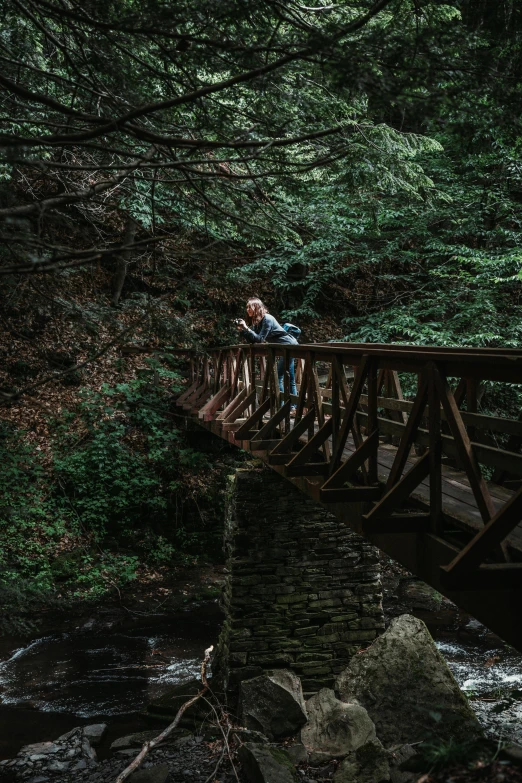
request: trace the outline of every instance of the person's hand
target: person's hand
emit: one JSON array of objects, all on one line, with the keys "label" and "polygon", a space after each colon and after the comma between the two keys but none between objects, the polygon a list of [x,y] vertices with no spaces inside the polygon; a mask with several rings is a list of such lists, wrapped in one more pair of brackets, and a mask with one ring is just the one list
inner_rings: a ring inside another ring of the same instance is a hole
[{"label": "person's hand", "polygon": [[238,330],[244,330],[248,328],[246,322],[242,319],[238,319],[237,324],[236,323]]}]

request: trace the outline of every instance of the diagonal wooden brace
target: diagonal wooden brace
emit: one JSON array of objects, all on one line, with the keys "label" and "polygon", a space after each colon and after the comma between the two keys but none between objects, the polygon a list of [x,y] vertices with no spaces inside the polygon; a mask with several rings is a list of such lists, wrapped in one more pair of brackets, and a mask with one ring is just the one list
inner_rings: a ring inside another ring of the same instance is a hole
[{"label": "diagonal wooden brace", "polygon": [[257,435],[257,430],[251,429],[262,420],[264,414],[270,409],[271,401],[270,397],[267,397],[254,412],[241,426],[235,433],[234,436],[236,440],[247,440],[252,439],[253,435]]},{"label": "diagonal wooden brace", "polygon": [[291,402],[287,400],[276,412],[261,428],[257,433],[254,440],[265,440],[283,420],[289,411],[291,406]]},{"label": "diagonal wooden brace", "polygon": [[295,423],[291,431],[282,439],[277,447],[273,450],[272,454],[285,454],[291,452],[292,447],[306,431],[311,424],[313,424],[315,417],[315,407],[312,406],[305,416]]},{"label": "diagonal wooden brace", "polygon": [[425,453],[401,479],[398,483],[394,485],[364,518],[368,520],[386,517],[389,515],[406,500],[414,489],[428,476],[430,463],[428,453]]},{"label": "diagonal wooden brace", "polygon": [[212,420],[216,411],[220,408],[230,395],[231,391],[230,387],[226,385],[219,390],[198,412],[198,418],[207,421]]},{"label": "diagonal wooden brace", "polygon": [[303,465],[309,461],[311,457],[331,435],[332,431],[332,419],[328,419],[325,424],[321,427],[296,455],[288,465],[291,466]]},{"label": "diagonal wooden brace", "polygon": [[374,431],[348,458],[328,480],[322,488],[324,490],[342,487],[344,483],[352,478],[375,448],[378,443],[379,437],[378,432]]},{"label": "diagonal wooden brace", "polygon": [[506,537],[522,520],[522,487],[504,506],[475,536],[454,559],[448,566],[442,566],[443,570],[457,578],[479,567],[482,562],[503,542]]}]

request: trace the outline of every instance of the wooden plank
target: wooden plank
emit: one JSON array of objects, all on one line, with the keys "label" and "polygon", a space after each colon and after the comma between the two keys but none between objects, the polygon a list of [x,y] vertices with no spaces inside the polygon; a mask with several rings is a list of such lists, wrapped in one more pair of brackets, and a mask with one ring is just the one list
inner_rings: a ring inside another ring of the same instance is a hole
[{"label": "wooden plank", "polygon": [[268,455],[268,464],[272,466],[283,466],[287,464],[291,459],[293,455],[293,452],[283,453],[274,453],[273,449]]},{"label": "wooden plank", "polygon": [[291,430],[282,440],[273,453],[288,453],[308,428],[310,424],[313,424],[315,417],[315,407],[312,407],[307,413],[307,414],[294,424],[294,426]]},{"label": "wooden plank", "polygon": [[181,406],[187,397],[191,395],[199,386],[199,380],[195,380],[185,391],[185,392],[178,397],[175,404],[178,406]]},{"label": "wooden plank", "polygon": [[375,444],[371,442],[377,440],[379,436],[378,432],[374,432],[371,436],[361,443],[361,444],[340,466],[336,472],[331,475],[321,491],[337,488],[341,487],[346,481],[350,480],[364,463],[368,456],[374,450]]},{"label": "wooden plank", "polygon": [[332,435],[332,443],[334,443],[340,428],[341,419],[340,396],[340,387],[341,379],[339,379],[337,371],[333,363],[330,366],[331,399]]},{"label": "wooden plank", "polygon": [[[474,499],[472,495],[471,489],[468,484],[464,473],[450,465],[443,465],[442,471],[443,475],[443,480],[447,486],[447,491],[454,487],[458,492],[466,491],[472,498],[471,502],[474,504]],[[488,486],[494,502],[496,499],[506,502],[513,496],[513,491],[500,486],[496,485],[489,481]]]},{"label": "wooden plank", "polygon": [[[499,449],[472,441],[471,445],[478,460],[483,463],[494,467],[500,466],[517,475],[522,475],[522,455],[512,452]],[[401,423],[378,417],[379,432],[394,434],[402,436],[405,426]],[[451,458],[459,455],[452,436],[442,434],[443,452]],[[428,430],[419,428],[413,443],[420,445],[429,445],[429,435]],[[361,423],[366,424],[368,414],[357,410],[356,416]]]},{"label": "wooden plank", "polygon": [[290,409],[291,403],[288,401],[282,405],[270,419],[260,428],[256,437],[258,439],[266,439],[283,420],[286,416]]},{"label": "wooden plank", "polygon": [[433,364],[433,379],[440,397],[461,463],[466,473],[483,519],[486,523],[496,513],[485,481],[483,477],[469,438],[453,395],[447,383],[442,378],[437,367]]},{"label": "wooden plank", "polygon": [[496,514],[492,518],[464,548],[446,568],[447,572],[457,578],[476,568],[503,542],[506,537],[522,520],[522,489],[520,489],[502,509]]},{"label": "wooden plank", "polygon": [[277,445],[278,445],[281,439],[280,438],[274,439],[262,439],[254,438],[250,440],[250,451],[270,451]]},{"label": "wooden plank", "polygon": [[[285,402],[290,402],[290,378],[288,357],[288,353],[285,351],[284,362],[284,375],[283,380],[284,394],[284,398]],[[291,411],[291,405],[289,405],[284,421],[284,433],[286,434],[290,431],[291,427],[291,419],[290,415]],[[295,366],[294,368],[294,378],[295,376]]]},{"label": "wooden plank", "polygon": [[430,515],[426,513],[394,514],[388,517],[373,519],[365,519],[363,522],[363,533],[367,534],[386,533],[402,534],[405,533],[422,533],[429,532],[431,524]]},{"label": "wooden plank", "polygon": [[[482,518],[476,506],[474,497],[469,486],[455,481],[454,477],[459,475],[462,479],[465,475],[453,469],[443,466],[443,502],[442,509],[445,516],[452,519],[463,529],[473,534],[482,529],[483,525]],[[386,478],[393,461],[393,447],[388,446],[381,449],[379,455],[379,463],[382,480]],[[424,479],[412,493],[411,498],[423,504],[429,509],[429,483]],[[518,526],[507,538],[509,545],[514,549],[522,552],[522,526]],[[501,492],[501,498],[494,501],[499,504],[497,510],[501,510],[502,504],[512,497],[513,493],[499,487],[493,487],[493,492]],[[352,444],[350,444],[345,453],[348,457],[351,453]],[[446,480],[446,472],[450,473],[450,479]],[[407,466],[411,467],[413,463],[408,461]]]},{"label": "wooden plank", "polygon": [[308,462],[312,456],[324,443],[331,435],[333,426],[332,419],[328,419],[325,424],[316,431],[311,439],[306,444],[296,455],[290,464],[291,466],[302,465]]},{"label": "wooden plank", "polygon": [[223,364],[224,352],[220,350],[217,355],[217,363],[216,360],[216,356],[214,356],[214,364],[215,368],[213,390],[216,395],[221,387],[221,377]]},{"label": "wooden plank", "polygon": [[441,470],[442,450],[442,439],[440,405],[440,401],[437,387],[434,376],[437,367],[430,361],[427,366],[429,412],[428,421],[429,443],[429,459],[430,463],[429,480],[430,504],[431,531],[438,535],[442,535],[443,531],[442,500],[442,474]]},{"label": "wooden plank", "polygon": [[352,426],[359,400],[368,371],[368,360],[366,356],[363,356],[355,378],[351,393],[346,406],[345,413],[338,436],[333,446],[333,452],[330,465],[330,474],[334,473],[339,466],[342,459],[342,455],[347,438]]},{"label": "wooden plank", "polygon": [[[412,446],[427,402],[428,388],[426,380],[422,379],[420,384],[420,388],[415,399],[407,424],[395,423],[402,433],[401,441],[393,464],[388,478],[387,487],[390,488],[396,484],[401,476]],[[383,420],[379,418],[378,423],[381,430]]]},{"label": "wooden plank", "polygon": [[[181,406],[185,409],[189,410],[192,404],[207,388],[206,384],[200,382],[196,388],[191,392],[191,394],[186,396]],[[185,406],[189,406],[186,409]]]},{"label": "wooden plank", "polygon": [[320,501],[324,503],[351,502],[371,502],[379,500],[382,491],[379,487],[356,486],[352,487],[320,488]]},{"label": "wooden plank", "polygon": [[244,418],[239,418],[234,421],[221,422],[221,421],[214,420],[214,424],[215,423],[221,428],[221,432],[227,433],[230,432],[235,432],[245,423],[246,419]]},{"label": "wooden plank", "polygon": [[[230,420],[234,420],[233,415],[237,408],[238,409],[243,401],[247,396],[247,389],[243,388],[227,405],[222,412],[220,412],[216,418],[216,420],[229,420],[230,415]],[[236,414],[238,415],[243,411],[240,411]],[[255,398],[255,391],[254,393],[254,400]]]},{"label": "wooden plank", "polygon": [[[396,397],[398,401],[403,401],[404,399],[399,377],[398,372],[394,370],[388,370],[388,397],[391,398],[392,396],[392,392],[395,392]],[[398,420],[403,423],[407,423],[407,417],[404,411],[398,411]]]},{"label": "wooden plank", "polygon": [[402,478],[392,487],[388,490],[384,496],[364,518],[369,520],[388,516],[409,497],[411,493],[418,485],[429,473],[429,456],[426,454],[418,460]]},{"label": "wooden plank", "polygon": [[[377,362],[371,361],[368,368],[367,382],[368,386],[368,435],[370,438],[373,433],[378,432],[377,398],[380,385],[384,382],[385,374],[382,369],[377,377]],[[368,457],[368,482],[372,485],[377,483],[377,478],[378,474],[377,470],[378,440],[374,439],[371,441],[373,446]]]},{"label": "wooden plank", "polygon": [[207,399],[211,395],[211,391],[203,384],[198,387],[182,404],[182,409],[188,411],[192,411],[195,407],[198,402],[204,401],[203,398]]},{"label": "wooden plank", "polygon": [[308,368],[305,360],[304,367],[300,359],[299,361],[301,368],[301,382],[299,387],[299,391],[296,409],[295,424],[299,423],[303,415],[304,408],[305,406],[306,392],[308,385]]},{"label": "wooden plank", "polygon": [[250,417],[247,412],[251,407],[255,405],[256,395],[256,391],[252,390],[250,393],[240,399],[238,403],[227,415],[224,421],[228,422],[235,421],[240,416],[246,413],[246,418]]},{"label": "wooden plank", "polygon": [[347,408],[350,395],[350,390],[347,383],[343,365],[338,356],[332,355],[331,361],[337,377],[342,398],[344,403],[344,407]]},{"label": "wooden plank", "polygon": [[[313,396],[317,411],[317,418],[319,425],[319,431],[323,430],[325,424],[325,420],[323,410],[323,404],[317,370],[312,356],[311,358],[311,373]],[[329,444],[327,439],[330,435],[332,431],[331,419],[328,430],[328,434],[322,441],[323,452],[325,461],[329,463],[330,457],[330,451]],[[315,437],[312,433],[312,437],[309,439],[309,443]]]},{"label": "wooden plank", "polygon": [[[213,415],[229,397],[231,393],[231,389],[228,385],[221,388],[198,412],[198,418],[208,420],[213,417]],[[205,418],[209,415],[209,419]]]},{"label": "wooden plank", "polygon": [[[522,420],[513,419],[461,411],[461,416],[464,423],[474,427],[479,430],[490,431],[505,434],[514,434],[522,437]],[[412,409],[415,402],[411,401],[379,396],[377,399],[377,407],[383,409],[409,413]],[[367,395],[361,394],[360,400],[361,404],[367,405],[368,399]],[[329,412],[329,403],[324,403],[325,407],[325,412]],[[447,420],[443,410],[441,414],[443,422]],[[428,408],[424,414],[428,416]]]},{"label": "wooden plank", "polygon": [[243,349],[240,347],[238,347],[235,355],[232,355],[231,364],[233,373],[231,386],[233,397],[237,393],[241,364],[241,358]]},{"label": "wooden plank", "polygon": [[266,358],[264,370],[264,374],[262,380],[262,388],[261,393],[259,399],[262,404],[265,400],[268,392],[270,376],[272,367],[271,368],[271,364],[273,357],[269,352]]},{"label": "wooden plank", "polygon": [[267,397],[260,405],[235,434],[235,440],[248,440],[251,436],[251,431],[255,425],[262,421],[263,416],[270,408],[271,400]]},{"label": "wooden plank", "polygon": [[212,393],[210,387],[207,387],[202,393],[191,401],[191,398],[188,399],[186,403],[182,406],[184,410],[188,410],[193,414],[197,414],[201,406],[211,397]]},{"label": "wooden plank", "polygon": [[318,475],[323,476],[327,475],[328,471],[328,463],[324,462],[316,462],[314,463],[310,463],[294,465],[286,463],[284,471],[286,476],[290,477],[307,476],[314,476]]}]

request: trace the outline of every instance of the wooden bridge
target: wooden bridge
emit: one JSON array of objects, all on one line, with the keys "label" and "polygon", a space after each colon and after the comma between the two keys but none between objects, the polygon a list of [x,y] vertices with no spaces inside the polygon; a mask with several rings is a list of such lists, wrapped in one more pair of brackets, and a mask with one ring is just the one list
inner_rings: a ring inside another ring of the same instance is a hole
[{"label": "wooden bridge", "polygon": [[[331,343],[296,346],[264,345],[219,348],[204,354],[182,351],[190,362],[190,382],[176,404],[215,434],[255,454],[371,542],[521,651],[522,645],[522,419],[479,412],[481,394],[487,383],[522,384],[522,351],[505,349],[457,349],[369,344]],[[295,359],[298,396],[290,395],[289,360]],[[276,364],[281,355],[285,361],[284,392],[280,392]],[[409,393],[403,397],[400,379]]]}]

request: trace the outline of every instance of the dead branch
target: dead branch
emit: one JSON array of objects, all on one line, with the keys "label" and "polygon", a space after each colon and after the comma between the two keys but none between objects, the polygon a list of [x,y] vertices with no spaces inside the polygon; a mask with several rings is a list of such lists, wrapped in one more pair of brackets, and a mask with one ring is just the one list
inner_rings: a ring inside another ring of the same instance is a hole
[{"label": "dead branch", "polygon": [[121,783],[128,778],[130,774],[138,768],[150,750],[162,741],[177,727],[184,712],[198,700],[208,691],[209,687],[206,675],[206,668],[213,650],[213,645],[205,650],[204,659],[201,664],[201,679],[204,687],[193,697],[183,704],[180,708],[171,724],[155,738],[145,743],[137,757],[122,771],[114,783]]}]

